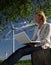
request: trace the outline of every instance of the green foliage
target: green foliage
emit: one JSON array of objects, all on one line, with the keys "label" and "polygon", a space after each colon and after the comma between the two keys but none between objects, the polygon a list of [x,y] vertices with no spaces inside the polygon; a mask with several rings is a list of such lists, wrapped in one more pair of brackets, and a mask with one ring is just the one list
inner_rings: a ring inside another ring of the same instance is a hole
[{"label": "green foliage", "polygon": [[37,5],[35,7],[35,11],[41,10],[45,12],[46,16],[50,16],[51,12],[51,0],[43,0],[41,3],[40,0],[37,2],[35,0],[34,5]]},{"label": "green foliage", "polygon": [[[0,7],[1,5],[0,10],[6,17],[6,18],[10,20],[11,19],[12,20],[16,18],[17,17],[26,18],[29,14],[30,16],[32,11],[31,2],[33,1],[29,0],[7,0],[9,1],[5,0],[1,0],[0,3]],[[3,4],[3,5],[2,6],[2,4]]]},{"label": "green foliage", "polygon": [[[25,20],[30,22],[34,21],[34,18],[33,17],[32,15],[34,15],[35,12],[41,10],[45,12],[46,16],[49,16],[47,17],[51,18],[51,0],[0,0],[0,13],[2,13],[1,17],[0,15],[0,21],[3,17],[4,15],[6,19],[7,24],[9,22],[10,24],[11,20],[13,22],[15,22],[15,19],[19,20],[17,19],[22,18]],[[8,25],[6,24],[5,24],[0,27],[3,27],[2,31],[3,30],[7,27],[4,25]],[[4,22],[3,20],[3,22],[2,25]],[[29,16],[32,16],[32,17],[31,17]],[[0,25],[1,25],[1,24],[0,23]],[[0,31],[0,33],[1,33],[1,32]]]},{"label": "green foliage", "polygon": [[0,65],[2,62],[2,60],[0,60]]},{"label": "green foliage", "polygon": [[31,60],[21,60],[19,61],[14,65],[31,65]]},{"label": "green foliage", "polygon": [[[43,0],[43,1],[42,0],[40,1],[40,0],[0,0],[0,12],[2,12],[4,16],[6,16],[7,20],[13,20],[16,19],[18,17],[18,18],[24,18],[24,19],[27,19],[28,16],[31,16],[32,12],[35,12],[39,10],[43,10],[46,13],[46,15],[48,15],[49,16],[51,14],[51,0]],[[41,2],[42,1],[42,2]]]},{"label": "green foliage", "polygon": [[[31,65],[31,60],[21,60],[19,61],[14,65]],[[0,65],[2,62],[2,60],[0,60]]]}]

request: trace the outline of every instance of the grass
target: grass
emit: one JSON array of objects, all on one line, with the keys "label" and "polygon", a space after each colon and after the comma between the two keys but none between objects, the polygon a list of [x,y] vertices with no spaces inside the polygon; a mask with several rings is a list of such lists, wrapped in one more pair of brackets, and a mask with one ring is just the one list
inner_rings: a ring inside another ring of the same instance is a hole
[{"label": "grass", "polygon": [[2,60],[0,60],[0,65],[2,62]]},{"label": "grass", "polygon": [[[14,65],[31,65],[31,60],[21,60],[19,61]],[[0,61],[0,65],[2,63],[1,59]]]},{"label": "grass", "polygon": [[21,60],[19,61],[14,65],[31,65],[31,60]]}]

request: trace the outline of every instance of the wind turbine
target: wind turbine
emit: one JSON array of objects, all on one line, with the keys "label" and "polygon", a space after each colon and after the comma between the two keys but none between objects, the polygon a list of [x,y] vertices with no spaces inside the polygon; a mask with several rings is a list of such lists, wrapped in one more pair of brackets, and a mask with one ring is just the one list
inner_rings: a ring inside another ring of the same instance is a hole
[{"label": "wind turbine", "polygon": [[15,42],[14,33],[15,29],[17,32],[17,30],[21,30],[31,26],[35,26],[37,24],[32,23],[24,25],[23,26],[18,28],[14,26],[12,22],[11,23],[11,30],[5,35],[8,36],[12,31],[12,53],[16,52],[15,51]]}]

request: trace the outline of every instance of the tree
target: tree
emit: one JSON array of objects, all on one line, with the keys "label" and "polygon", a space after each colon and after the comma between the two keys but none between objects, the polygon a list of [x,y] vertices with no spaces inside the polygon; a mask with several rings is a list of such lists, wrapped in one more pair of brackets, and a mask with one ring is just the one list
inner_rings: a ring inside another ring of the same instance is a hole
[{"label": "tree", "polygon": [[[29,17],[32,16],[33,16],[34,13],[39,10],[43,10],[45,12],[46,16],[51,16],[51,0],[0,0],[0,25],[3,27],[3,22],[2,23],[3,17],[7,20],[4,21],[4,25],[7,25],[5,24],[11,21],[14,21],[15,23],[15,19],[18,20],[19,18],[23,18],[23,19],[31,21],[32,19],[33,21],[33,17]],[[1,25],[1,24],[2,24],[2,25]]]}]

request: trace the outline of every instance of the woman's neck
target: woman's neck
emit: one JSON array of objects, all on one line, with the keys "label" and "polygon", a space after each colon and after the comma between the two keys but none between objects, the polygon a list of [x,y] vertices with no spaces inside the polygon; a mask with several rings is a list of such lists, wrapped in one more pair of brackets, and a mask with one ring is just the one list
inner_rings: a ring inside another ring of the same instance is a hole
[{"label": "woman's neck", "polygon": [[42,29],[41,28],[44,23],[40,23],[38,29]]}]

